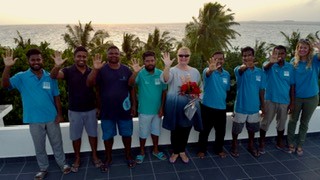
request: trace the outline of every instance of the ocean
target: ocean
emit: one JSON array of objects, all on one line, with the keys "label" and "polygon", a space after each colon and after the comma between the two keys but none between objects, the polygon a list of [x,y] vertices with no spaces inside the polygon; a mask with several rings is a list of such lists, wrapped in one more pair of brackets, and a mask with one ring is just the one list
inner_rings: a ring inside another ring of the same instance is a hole
[{"label": "ocean", "polygon": [[[320,22],[298,22],[294,21],[260,22],[250,22],[239,22],[240,25],[231,27],[241,35],[236,37],[236,39],[231,40],[232,47],[254,46],[256,41],[263,41],[268,43],[281,44],[285,44],[285,37],[279,32],[282,31],[290,36],[293,31],[299,31],[304,38],[309,32],[313,34],[320,30]],[[31,43],[38,44],[41,42],[47,41],[50,45],[49,47],[56,50],[64,50],[67,46],[63,39],[62,34],[67,32],[66,24],[44,24],[40,25],[0,25],[0,45],[2,46],[15,47],[14,38],[18,37],[17,32],[18,30],[25,41],[30,38]],[[111,36],[106,40],[111,41],[117,46],[121,47],[124,32],[127,33],[133,34],[141,40],[145,42],[147,40],[149,33],[153,33],[155,27],[159,27],[161,34],[164,30],[170,32],[169,36],[176,38],[180,42],[185,34],[185,29],[186,23],[176,23],[172,24],[118,24],[114,25],[106,24],[93,24],[94,30],[100,30],[98,29],[106,30]]]}]

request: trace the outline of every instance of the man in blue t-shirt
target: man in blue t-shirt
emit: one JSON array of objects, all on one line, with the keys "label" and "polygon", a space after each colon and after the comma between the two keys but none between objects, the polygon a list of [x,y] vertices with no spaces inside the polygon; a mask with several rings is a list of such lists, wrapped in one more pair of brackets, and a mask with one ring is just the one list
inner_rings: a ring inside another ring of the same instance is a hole
[{"label": "man in blue t-shirt", "polygon": [[232,132],[232,138],[231,155],[235,157],[239,156],[237,139],[239,134],[241,133],[245,123],[248,133],[249,138],[248,147],[248,151],[255,157],[260,156],[259,152],[254,146],[254,140],[255,132],[258,132],[260,128],[260,120],[259,109],[261,108],[263,115],[264,113],[264,104],[265,82],[265,75],[263,71],[255,66],[254,49],[250,47],[246,47],[241,50],[242,59],[243,65],[238,66],[234,69],[237,85],[237,93],[234,110],[235,114],[233,121]]},{"label": "man in blue t-shirt", "polygon": [[293,72],[294,70],[293,65],[285,61],[286,55],[286,48],[280,45],[274,48],[269,60],[263,64],[263,69],[266,75],[267,84],[266,86],[265,109],[265,114],[261,121],[260,131],[259,146],[259,150],[260,154],[265,154],[265,137],[268,130],[270,124],[276,116],[277,125],[276,127],[277,129],[276,148],[281,149],[285,147],[282,140],[283,138],[288,113],[292,112],[294,105],[294,77]]},{"label": "man in blue t-shirt", "polygon": [[132,75],[129,80],[129,85],[133,86],[137,84],[138,92],[138,102],[139,124],[139,128],[140,154],[136,156],[136,162],[139,164],[143,163],[145,156],[145,146],[146,140],[150,134],[152,139],[153,145],[153,150],[152,154],[156,157],[161,160],[165,160],[167,159],[164,153],[159,151],[158,146],[158,141],[160,133],[161,123],[161,119],[163,115],[163,108],[165,99],[166,91],[167,86],[160,81],[160,76],[162,71],[156,68],[155,69],[156,63],[155,53],[151,51],[145,51],[143,55],[144,68],[140,67],[138,61],[134,59],[131,66],[134,71]]},{"label": "man in blue t-shirt", "polygon": [[90,73],[87,79],[87,85],[92,87],[96,85],[100,104],[100,109],[101,127],[102,129],[106,155],[106,159],[103,166],[101,166],[101,172],[107,172],[112,162],[112,150],[114,138],[117,134],[117,126],[120,136],[121,134],[124,147],[128,167],[131,168],[135,167],[136,163],[131,154],[131,138],[133,131],[133,127],[132,116],[135,115],[135,95],[134,89],[127,83],[132,74],[131,70],[126,66],[120,63],[120,50],[115,46],[110,46],[107,50],[107,55],[108,63],[103,62],[100,54],[95,55],[93,63],[93,69]]},{"label": "man in blue t-shirt", "polygon": [[46,150],[46,136],[48,136],[56,161],[64,174],[68,174],[70,171],[70,166],[66,163],[62,140],[60,127],[59,123],[63,121],[61,105],[57,81],[52,79],[47,71],[43,70],[43,61],[41,53],[38,49],[30,49],[26,54],[30,68],[26,71],[20,72],[10,78],[10,69],[15,63],[17,59],[13,59],[13,52],[8,49],[3,57],[5,66],[2,76],[2,87],[12,89],[17,89],[20,93],[22,98],[23,112],[23,122],[28,124],[33,141],[37,160],[40,171],[35,175],[35,179],[44,179],[48,173],[49,162]]},{"label": "man in blue t-shirt", "polygon": [[215,145],[214,152],[222,158],[226,158],[226,154],[223,150],[224,140],[226,128],[226,103],[227,93],[230,89],[230,73],[223,69],[223,65],[225,61],[223,52],[219,51],[213,54],[212,57],[208,63],[208,67],[204,69],[203,74],[204,89],[201,110],[202,119],[203,123],[203,130],[199,134],[199,138],[198,142],[199,150],[198,154],[197,154],[199,158],[204,158],[206,151],[207,151],[208,137],[213,126],[215,130]]},{"label": "man in blue t-shirt", "polygon": [[55,65],[52,69],[50,75],[54,79],[62,79],[66,80],[68,96],[68,116],[70,124],[70,138],[72,141],[75,157],[71,170],[74,172],[78,172],[80,165],[81,159],[80,161],[81,138],[82,138],[83,128],[85,128],[88,135],[89,144],[90,144],[92,152],[92,162],[95,167],[99,168],[102,164],[101,160],[97,157],[97,129],[96,106],[95,102],[96,96],[93,87],[88,87],[86,84],[86,80],[91,70],[87,65],[88,52],[84,46],[80,46],[75,49],[74,54],[74,64],[61,70],[60,69],[62,65],[65,61],[61,56],[61,52],[56,52],[54,57]]}]

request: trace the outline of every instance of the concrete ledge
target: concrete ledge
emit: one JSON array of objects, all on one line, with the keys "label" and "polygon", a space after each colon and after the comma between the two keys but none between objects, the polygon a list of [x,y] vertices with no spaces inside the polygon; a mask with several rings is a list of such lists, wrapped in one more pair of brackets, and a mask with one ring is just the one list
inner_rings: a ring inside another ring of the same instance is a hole
[{"label": "concrete ledge", "polygon": [[[16,157],[35,156],[34,149],[32,139],[30,134],[28,125],[21,125],[19,126],[0,127],[0,141],[1,145],[0,152],[0,158]],[[63,139],[64,151],[67,153],[71,153],[73,152],[71,140],[69,138],[69,123],[61,123],[61,130]],[[308,133],[315,132],[320,132],[320,107],[317,107],[314,113],[310,122],[309,127]],[[139,147],[138,125],[138,121],[135,117],[134,122],[134,130],[132,138],[132,147]],[[159,140],[159,144],[163,145],[170,144],[170,132],[162,128],[161,131],[161,135]],[[231,132],[232,122],[231,113],[228,113],[227,117],[227,121],[226,140],[231,140]],[[86,132],[84,131],[82,139],[82,143],[81,152],[90,151],[90,148]],[[99,125],[98,132],[98,150],[104,150],[103,142],[101,138],[102,134],[100,126]],[[114,149],[124,148],[120,136],[116,136],[114,143]],[[198,133],[192,129],[189,138],[189,143],[197,142],[198,138]],[[275,128],[276,124],[274,120],[268,131],[267,136],[276,136],[276,130]],[[239,135],[239,139],[247,139],[247,133],[244,127],[243,132]],[[47,150],[48,154],[52,154],[51,147],[47,138]],[[210,142],[214,140],[214,130],[212,130],[209,138]],[[152,145],[150,138],[148,138],[146,145]],[[259,136],[257,132],[256,134],[257,138]]]}]

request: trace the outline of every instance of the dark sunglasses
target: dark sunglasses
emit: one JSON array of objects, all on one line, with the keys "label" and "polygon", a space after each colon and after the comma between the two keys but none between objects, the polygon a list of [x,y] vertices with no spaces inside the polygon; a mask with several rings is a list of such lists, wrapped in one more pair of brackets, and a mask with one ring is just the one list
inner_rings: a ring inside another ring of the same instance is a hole
[{"label": "dark sunglasses", "polygon": [[190,55],[187,54],[185,55],[180,54],[177,56],[182,57],[186,57],[186,58],[190,56]]},{"label": "dark sunglasses", "polygon": [[305,42],[309,43],[311,41],[308,39],[300,39],[299,42]]}]

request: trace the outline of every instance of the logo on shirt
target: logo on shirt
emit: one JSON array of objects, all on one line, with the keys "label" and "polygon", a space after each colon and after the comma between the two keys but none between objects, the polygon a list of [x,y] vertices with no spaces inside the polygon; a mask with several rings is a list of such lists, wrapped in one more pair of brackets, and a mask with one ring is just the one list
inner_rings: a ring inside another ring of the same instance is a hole
[{"label": "logo on shirt", "polygon": [[43,86],[42,84],[43,88],[44,89],[51,89],[50,82],[43,82]]},{"label": "logo on shirt", "polygon": [[289,71],[284,71],[284,75],[285,77],[289,77],[290,75]]},{"label": "logo on shirt", "polygon": [[227,78],[222,78],[224,84],[227,84],[228,82]]},{"label": "logo on shirt", "polygon": [[155,80],[155,85],[160,85],[160,80],[161,79],[157,78]]},{"label": "logo on shirt", "polygon": [[256,81],[260,81],[259,82],[261,81],[261,76],[256,76]]}]

